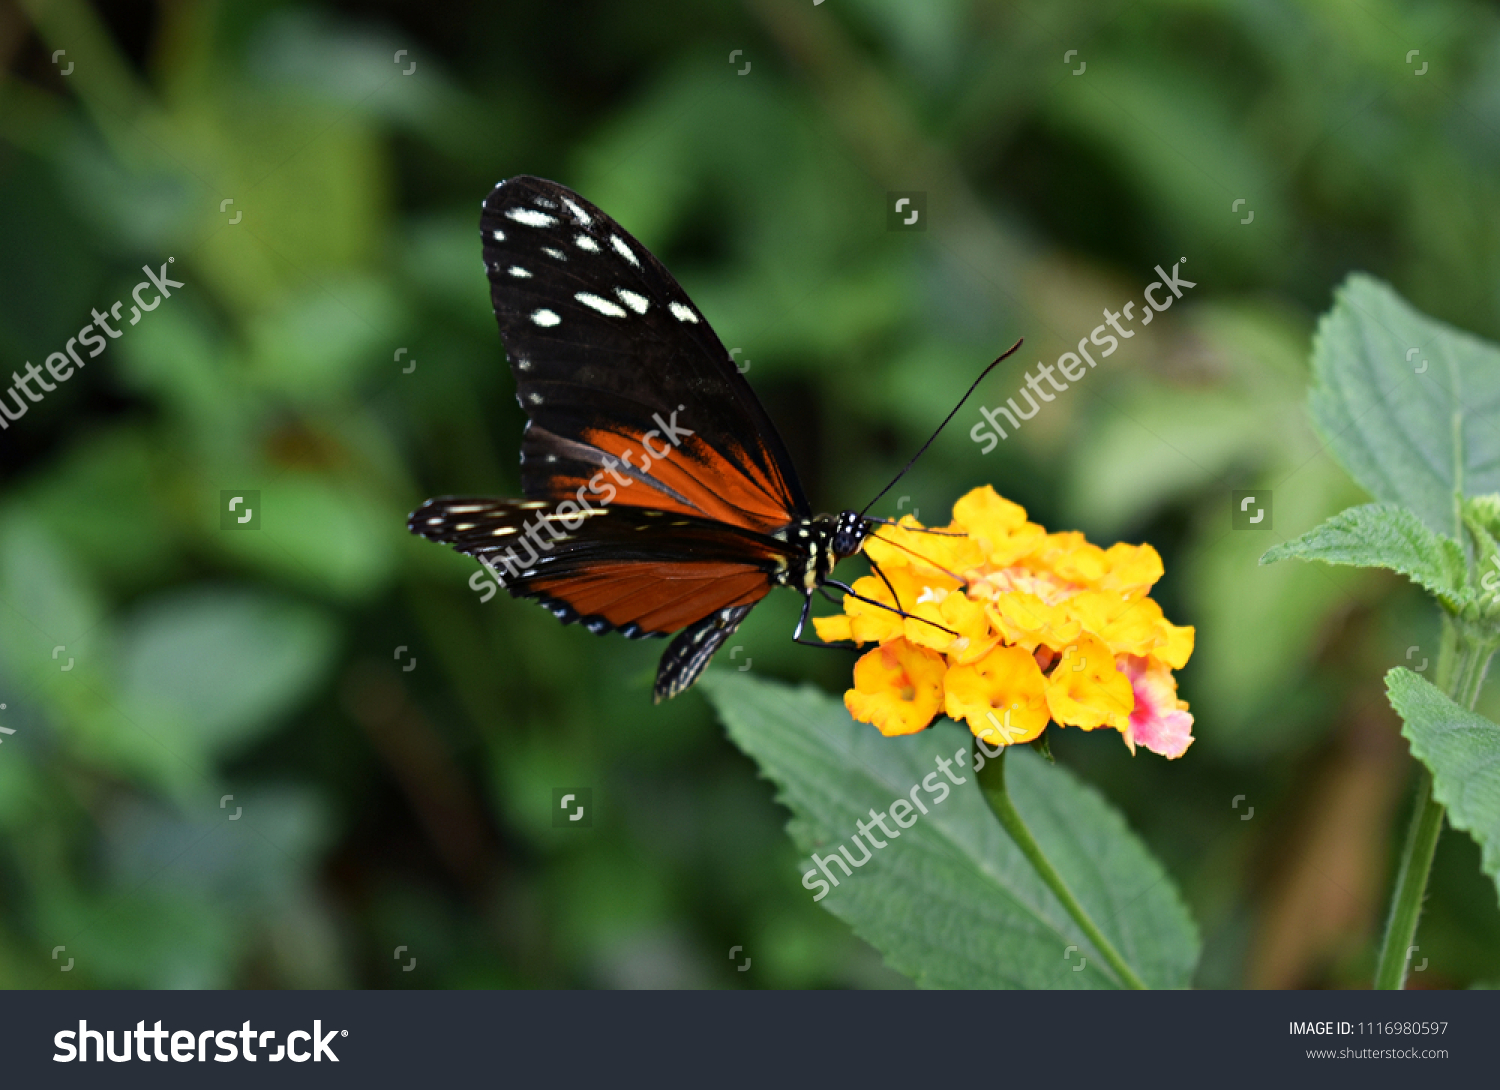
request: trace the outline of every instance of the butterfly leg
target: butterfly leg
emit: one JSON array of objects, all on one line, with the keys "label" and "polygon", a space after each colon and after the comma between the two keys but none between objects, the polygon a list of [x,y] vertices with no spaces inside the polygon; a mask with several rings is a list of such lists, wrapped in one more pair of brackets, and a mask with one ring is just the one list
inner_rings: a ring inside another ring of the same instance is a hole
[{"label": "butterfly leg", "polygon": [[824,583],[842,591],[847,595],[878,608],[893,612],[906,619],[917,620],[935,627],[956,637],[958,633],[944,626],[923,618],[908,613],[903,610],[867,597],[856,592],[848,585],[834,579],[826,579]]},{"label": "butterfly leg", "polygon": [[[842,649],[853,649],[857,646],[848,641],[834,642],[827,642],[820,639],[812,640],[801,638],[801,634],[810,614],[811,592],[804,595],[804,604],[792,638],[794,642],[804,646],[823,648]],[[820,587],[819,590],[831,601],[837,602]]]},{"label": "butterfly leg", "polygon": [[902,611],[902,607],[897,592],[884,572],[874,560],[867,557],[871,567],[885,585],[890,592],[894,603],[898,611]]},{"label": "butterfly leg", "polygon": [[801,642],[801,634],[809,617],[811,601],[811,594],[809,593],[804,595],[804,603],[793,636],[793,642]]}]

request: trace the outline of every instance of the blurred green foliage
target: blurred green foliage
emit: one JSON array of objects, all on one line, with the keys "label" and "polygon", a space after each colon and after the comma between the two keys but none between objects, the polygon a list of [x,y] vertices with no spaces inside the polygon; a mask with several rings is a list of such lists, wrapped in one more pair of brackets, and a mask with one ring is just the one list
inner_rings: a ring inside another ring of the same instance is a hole
[{"label": "blurred green foliage", "polygon": [[[995,406],[1038,360],[1052,360],[1181,257],[1199,287],[989,455],[968,440],[974,404],[882,505],[938,521],[963,490],[988,481],[1050,527],[1158,546],[1167,616],[1198,627],[1198,651],[1182,679],[1199,741],[1180,762],[1130,757],[1116,739],[1063,731],[1054,752],[1121,807],[1181,885],[1206,940],[1200,985],[1366,983],[1408,768],[1378,681],[1388,666],[1436,658],[1435,619],[1398,579],[1309,565],[1256,566],[1260,553],[1362,498],[1314,437],[1304,411],[1310,329],[1349,269],[1369,269],[1431,315],[1495,340],[1500,325],[1500,19],[1477,3],[996,3],[977,0],[533,5],[195,2],[164,4],[28,0],[0,8],[0,347],[7,372],[43,358],[170,256],[183,287],[0,435],[0,726],[0,870],[0,985],[15,987],[905,986],[800,887],[783,813],[697,693],[653,708],[648,687],[661,644],[597,638],[503,595],[481,602],[464,559],[405,534],[404,515],[430,494],[516,492],[520,412],[489,308],[477,237],[478,204],[496,180],[525,171],[559,179],[603,207],[659,255],[743,359],[820,509],[858,508],[891,477],[979,369],[1020,334],[1028,344],[976,397]],[[1471,840],[1450,830],[1441,841],[1422,941],[1434,987],[1500,978],[1500,914]],[[790,644],[797,599],[777,593],[741,629],[736,667],[843,688],[852,657]],[[590,786],[597,811],[589,829],[552,827],[552,789]],[[927,191],[929,231],[887,231],[886,192]],[[1233,488],[1274,490],[1273,526],[1231,531]],[[259,529],[220,529],[221,491],[260,491]],[[735,972],[730,946],[753,957],[754,972]]]}]

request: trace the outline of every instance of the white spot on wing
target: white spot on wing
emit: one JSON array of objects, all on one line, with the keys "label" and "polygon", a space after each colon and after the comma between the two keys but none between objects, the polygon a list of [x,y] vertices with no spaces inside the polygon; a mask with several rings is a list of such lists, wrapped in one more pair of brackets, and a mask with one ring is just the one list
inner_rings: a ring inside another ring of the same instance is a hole
[{"label": "white spot on wing", "polygon": [[492,232],[492,239],[498,242],[505,241],[505,236],[503,231],[495,228]]},{"label": "white spot on wing", "polygon": [[640,294],[625,288],[615,288],[615,294],[638,314],[645,314],[649,306],[649,300]]},{"label": "white spot on wing", "polygon": [[697,324],[698,318],[690,308],[679,302],[674,301],[669,304],[669,310],[678,320]]},{"label": "white spot on wing", "polygon": [[564,203],[574,217],[576,222],[580,225],[587,225],[591,223],[591,218],[584,212],[580,206],[571,200],[564,198]]},{"label": "white spot on wing", "polygon": [[560,322],[560,317],[553,311],[549,309],[543,308],[535,311],[531,314],[531,318],[534,323],[543,327],[552,327],[557,326]]},{"label": "white spot on wing", "polygon": [[599,296],[586,292],[578,292],[574,295],[578,301],[607,316],[621,318],[626,316],[626,311],[616,304]]},{"label": "white spot on wing", "polygon": [[543,400],[542,396],[536,392],[531,392],[528,396],[528,400],[533,404],[541,404]]},{"label": "white spot on wing", "polygon": [[556,202],[549,198],[541,195],[537,195],[533,198],[536,205],[539,207],[551,210],[556,210],[557,206]]},{"label": "white spot on wing", "polygon": [[532,274],[528,271],[521,267],[513,265],[507,270],[512,277],[521,278],[530,278]]},{"label": "white spot on wing", "polygon": [[565,253],[558,249],[551,247],[544,247],[543,252],[556,259],[562,261],[567,261]]},{"label": "white spot on wing", "polygon": [[610,241],[612,248],[634,266],[639,268],[640,264],[635,255],[620,237],[612,235]]},{"label": "white spot on wing", "polygon": [[599,252],[599,248],[593,239],[588,236],[580,233],[576,238],[576,243],[581,249],[595,253]]},{"label": "white spot on wing", "polygon": [[527,226],[538,227],[549,227],[557,224],[557,219],[551,215],[528,208],[511,208],[506,210],[505,215],[512,220]]}]

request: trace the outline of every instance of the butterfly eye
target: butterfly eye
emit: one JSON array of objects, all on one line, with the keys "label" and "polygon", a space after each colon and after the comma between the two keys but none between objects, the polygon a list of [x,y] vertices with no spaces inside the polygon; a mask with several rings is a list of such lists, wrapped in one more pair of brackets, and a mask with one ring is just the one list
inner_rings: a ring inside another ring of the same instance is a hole
[{"label": "butterfly eye", "polygon": [[836,556],[843,557],[852,555],[858,551],[868,531],[862,518],[847,514],[840,517],[832,543],[832,547]]}]

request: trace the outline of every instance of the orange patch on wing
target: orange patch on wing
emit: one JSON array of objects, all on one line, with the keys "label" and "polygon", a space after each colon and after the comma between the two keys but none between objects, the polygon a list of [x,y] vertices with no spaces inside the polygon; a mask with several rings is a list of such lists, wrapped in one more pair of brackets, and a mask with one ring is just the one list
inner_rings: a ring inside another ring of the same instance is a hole
[{"label": "orange patch on wing", "polygon": [[769,576],[758,568],[723,562],[662,563],[621,561],[593,564],[586,574],[532,582],[532,588],[573,607],[581,616],[601,616],[618,628],[633,623],[648,632],[674,632],[720,609],[752,604],[770,592]]},{"label": "orange patch on wing", "polygon": [[[625,436],[600,430],[589,430],[582,433],[582,440],[619,459],[629,452],[632,464],[646,467],[643,474],[689,500],[687,505],[639,480],[632,479],[620,468],[615,471],[632,482],[628,487],[616,485],[615,503],[697,515],[764,533],[781,529],[794,517],[780,482],[773,482],[747,457],[744,470],[728,461],[695,437],[674,448],[665,460],[650,455],[642,437]],[[652,444],[660,449],[664,441],[655,437]]]}]

